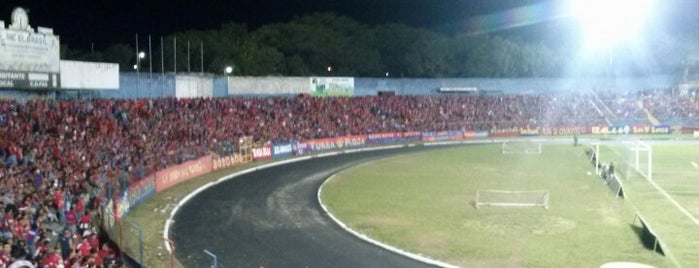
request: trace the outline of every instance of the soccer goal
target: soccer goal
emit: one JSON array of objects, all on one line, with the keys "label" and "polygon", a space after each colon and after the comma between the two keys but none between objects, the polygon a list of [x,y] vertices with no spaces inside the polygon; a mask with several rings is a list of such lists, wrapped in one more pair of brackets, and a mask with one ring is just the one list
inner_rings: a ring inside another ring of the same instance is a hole
[{"label": "soccer goal", "polygon": [[483,206],[492,206],[515,207],[543,207],[547,209],[549,208],[549,191],[545,190],[527,191],[517,191],[495,190],[478,190],[476,193],[475,206],[477,209]]},{"label": "soccer goal", "polygon": [[519,141],[504,141],[502,145],[502,154],[542,154],[542,145],[541,141],[533,140],[521,140]]},{"label": "soccer goal", "polygon": [[636,177],[644,178],[652,181],[652,146],[649,144],[638,140],[631,142],[625,142],[622,150],[621,157],[622,164],[620,162],[619,173],[626,179],[630,179]]}]

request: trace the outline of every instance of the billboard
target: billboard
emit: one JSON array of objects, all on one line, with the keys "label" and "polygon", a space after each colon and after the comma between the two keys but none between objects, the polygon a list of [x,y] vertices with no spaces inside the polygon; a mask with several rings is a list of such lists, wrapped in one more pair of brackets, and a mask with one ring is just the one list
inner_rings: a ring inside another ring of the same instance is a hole
[{"label": "billboard", "polygon": [[70,89],[91,89],[93,90],[106,89],[119,90],[119,64],[113,63],[87,62],[62,60],[60,62],[60,74],[61,88]]},{"label": "billboard", "polygon": [[53,34],[53,29],[39,27],[37,32],[29,25],[27,13],[23,8],[14,8],[11,23],[6,29],[4,22],[0,22],[0,88],[58,88],[60,84],[60,46],[59,37]]},{"label": "billboard", "polygon": [[213,97],[213,79],[207,76],[187,75],[177,75],[175,79],[175,94],[176,98],[190,98],[209,97]]},{"label": "billboard", "polygon": [[354,96],[354,77],[310,77],[310,89],[309,94],[312,96],[324,97],[327,96]]}]

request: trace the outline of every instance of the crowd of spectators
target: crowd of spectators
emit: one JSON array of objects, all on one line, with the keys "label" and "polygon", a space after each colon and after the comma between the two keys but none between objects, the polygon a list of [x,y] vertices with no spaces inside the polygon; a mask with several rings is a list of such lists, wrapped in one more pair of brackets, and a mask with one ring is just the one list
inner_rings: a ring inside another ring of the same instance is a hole
[{"label": "crowd of spectators", "polygon": [[[130,183],[165,167],[199,157],[245,136],[253,136],[257,142],[280,142],[383,132],[460,130],[487,130],[543,126],[606,125],[607,119],[599,109],[589,105],[591,96],[580,94],[561,95],[450,95],[332,98],[290,97],[194,99],[110,100],[58,100],[0,101],[0,241],[4,247],[0,254],[0,267],[21,260],[33,261],[41,267],[107,267],[116,262],[115,249],[108,243],[99,240],[100,230],[95,218],[98,207],[106,205],[106,201],[124,191]],[[699,106],[695,105],[670,112],[682,116],[696,116]],[[660,98],[641,99],[654,112],[664,105],[651,102],[657,100],[670,101]]]}]

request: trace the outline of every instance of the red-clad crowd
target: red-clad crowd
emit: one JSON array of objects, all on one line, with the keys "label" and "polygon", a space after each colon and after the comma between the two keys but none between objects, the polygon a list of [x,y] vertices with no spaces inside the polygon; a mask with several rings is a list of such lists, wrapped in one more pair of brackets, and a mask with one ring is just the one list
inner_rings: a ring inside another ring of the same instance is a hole
[{"label": "red-clad crowd", "polygon": [[[217,149],[219,144],[234,141],[243,136],[253,136],[257,142],[278,142],[385,132],[459,130],[490,130],[517,127],[595,125],[608,124],[603,111],[591,103],[591,95],[569,94],[565,95],[476,95],[382,96],[343,98],[278,97],[256,98],[117,100],[60,100],[0,101],[0,237],[3,247],[0,253],[0,267],[19,261],[29,261],[40,267],[111,267],[119,264],[114,247],[101,240],[96,210],[125,190],[130,183],[163,168],[199,157]],[[696,116],[699,107],[694,105],[685,110],[672,111],[681,116]],[[647,103],[651,111],[663,105]]]}]

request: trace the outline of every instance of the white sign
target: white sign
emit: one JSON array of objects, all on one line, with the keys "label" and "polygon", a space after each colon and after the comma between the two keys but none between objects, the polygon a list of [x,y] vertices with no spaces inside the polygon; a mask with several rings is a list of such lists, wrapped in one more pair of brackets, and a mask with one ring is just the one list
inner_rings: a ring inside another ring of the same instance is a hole
[{"label": "white sign", "polygon": [[83,89],[100,90],[104,89],[119,90],[119,64],[113,63],[87,62],[60,60],[60,67],[61,71],[60,74],[61,88],[68,89]]}]

